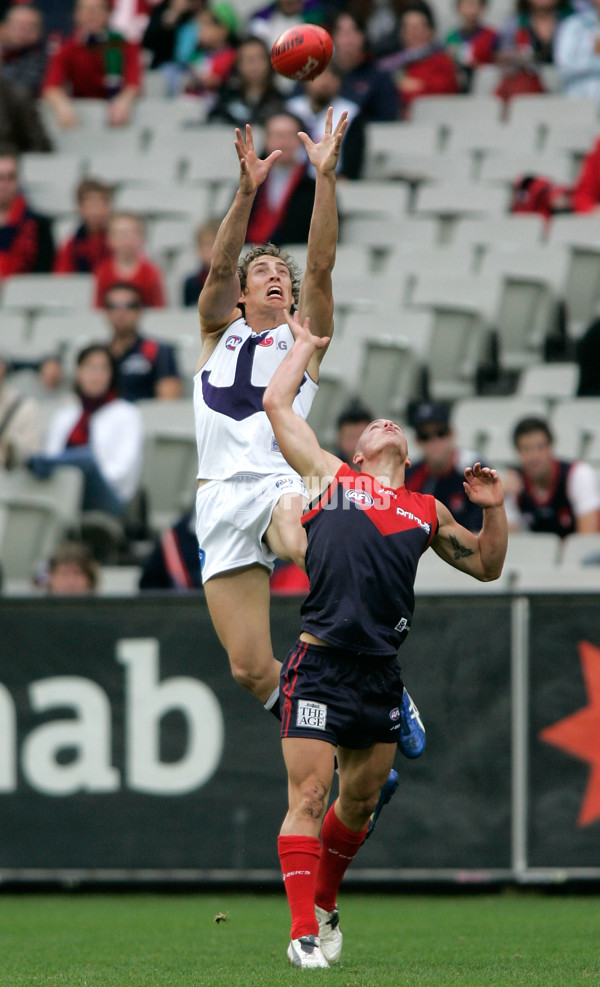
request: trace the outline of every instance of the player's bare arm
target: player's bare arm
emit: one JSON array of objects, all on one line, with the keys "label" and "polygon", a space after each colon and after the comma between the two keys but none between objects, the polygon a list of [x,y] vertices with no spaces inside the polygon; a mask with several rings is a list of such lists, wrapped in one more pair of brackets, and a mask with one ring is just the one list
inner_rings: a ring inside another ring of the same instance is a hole
[{"label": "player's bare arm", "polygon": [[251,128],[248,124],[243,135],[241,130],[236,129],[236,139],[234,143],[240,165],[239,186],[232,204],[221,225],[214,244],[211,266],[205,285],[199,297],[198,306],[202,336],[205,345],[214,346],[219,336],[231,322],[239,301],[240,285],[237,270],[240,253],[244,245],[249,218],[258,187],[263,183],[273,163],[280,155],[281,151],[274,151],[265,159],[259,158],[256,152]]},{"label": "player's bare arm", "polygon": [[[312,334],[331,337],[333,330],[333,299],[331,275],[334,267],[338,234],[338,218],[335,194],[336,183],[335,170],[339,157],[342,139],[348,125],[347,114],[343,113],[334,130],[332,126],[333,110],[330,106],[327,114],[324,137],[316,144],[304,133],[299,134],[310,161],[316,169],[315,196],[308,239],[306,268],[301,287],[299,303],[300,319],[310,317]],[[325,351],[324,347],[315,352],[308,372],[317,380],[319,365]]]},{"label": "player's bare arm", "polygon": [[309,318],[302,323],[297,317],[293,317],[286,311],[286,320],[295,338],[294,344],[275,372],[263,396],[264,407],[273,428],[276,440],[283,455],[292,468],[302,476],[312,497],[315,497],[337,471],[343,461],[322,449],[313,430],[293,409],[293,402],[305,372],[315,353],[326,347],[329,339],[311,334]]},{"label": "player's bare arm", "polygon": [[431,545],[437,554],[450,564],[482,581],[492,581],[501,575],[507,547],[508,532],[502,484],[497,471],[477,463],[465,470],[464,488],[469,499],[483,509],[483,524],[480,532],[475,534],[456,522],[451,513],[444,505],[436,501],[439,529]]}]

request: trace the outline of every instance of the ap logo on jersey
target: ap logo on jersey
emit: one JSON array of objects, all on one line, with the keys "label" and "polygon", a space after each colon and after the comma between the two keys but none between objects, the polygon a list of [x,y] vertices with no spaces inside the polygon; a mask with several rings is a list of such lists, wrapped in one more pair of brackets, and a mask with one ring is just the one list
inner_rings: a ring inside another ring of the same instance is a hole
[{"label": "ap logo on jersey", "polygon": [[375,500],[368,492],[356,489],[349,489],[345,491],[345,497],[348,501],[356,504],[356,506],[362,509],[367,509],[373,506]]},{"label": "ap logo on jersey", "polygon": [[238,335],[231,335],[226,339],[225,344],[226,348],[230,350],[234,351],[237,347],[242,341],[242,337]]}]

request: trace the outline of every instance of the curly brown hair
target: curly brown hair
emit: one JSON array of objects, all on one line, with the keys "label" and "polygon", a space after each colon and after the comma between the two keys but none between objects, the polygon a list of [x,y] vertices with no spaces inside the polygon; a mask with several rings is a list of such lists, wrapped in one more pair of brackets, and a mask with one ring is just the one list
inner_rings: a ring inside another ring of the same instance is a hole
[{"label": "curly brown hair", "polygon": [[287,266],[290,276],[295,309],[298,303],[301,278],[301,272],[297,263],[288,252],[272,243],[269,242],[263,245],[254,246],[244,253],[239,262],[237,270],[242,294],[246,292],[248,268],[253,261],[262,256],[271,256],[280,258]]}]

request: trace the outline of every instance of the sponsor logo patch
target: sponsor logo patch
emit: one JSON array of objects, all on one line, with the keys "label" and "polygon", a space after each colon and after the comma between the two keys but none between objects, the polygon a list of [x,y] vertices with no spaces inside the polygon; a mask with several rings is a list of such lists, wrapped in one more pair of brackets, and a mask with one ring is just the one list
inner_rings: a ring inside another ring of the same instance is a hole
[{"label": "sponsor logo patch", "polygon": [[277,344],[277,348],[281,350],[287,350],[288,348],[288,343],[284,340],[280,340]]},{"label": "sponsor logo patch", "polygon": [[259,341],[258,346],[268,347],[274,344],[274,338],[271,336],[265,336],[264,338]]},{"label": "sponsor logo patch", "polygon": [[275,482],[278,489],[283,489],[287,487],[292,487],[294,484],[294,480],[291,478],[283,478]]},{"label": "sponsor logo patch", "polygon": [[225,344],[226,348],[230,350],[234,351],[237,347],[242,341],[242,337],[238,335],[231,335],[226,339]]},{"label": "sponsor logo patch", "polygon": [[297,710],[296,726],[301,727],[314,729],[325,730],[327,718],[327,705],[319,702],[306,700],[299,700]]},{"label": "sponsor logo patch", "polygon": [[345,498],[349,501],[355,503],[358,508],[367,509],[373,506],[374,502],[374,498],[369,493],[365,491],[352,488],[345,491]]},{"label": "sponsor logo patch", "polygon": [[395,722],[399,719],[400,715],[400,710],[397,706],[389,712],[389,716],[391,720]]}]

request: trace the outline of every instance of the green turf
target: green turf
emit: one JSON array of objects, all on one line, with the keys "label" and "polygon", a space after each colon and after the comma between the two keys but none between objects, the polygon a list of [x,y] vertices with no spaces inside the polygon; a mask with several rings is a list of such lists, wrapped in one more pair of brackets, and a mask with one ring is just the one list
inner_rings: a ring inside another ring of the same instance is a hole
[{"label": "green turf", "polygon": [[[165,984],[174,987],[293,987],[306,977],[314,987],[327,983],[339,987],[385,987],[459,984],[486,987],[527,984],[542,987],[570,987],[600,984],[600,900],[591,896],[560,896],[511,892],[471,896],[343,895],[341,915],[345,941],[343,963],[329,970],[305,972],[287,967],[285,955],[290,924],[284,894],[268,896],[226,893],[206,895],[130,894],[90,895],[0,895],[0,984],[4,987],[34,987],[38,985],[73,987],[146,987]],[[214,923],[218,913],[227,913],[227,921]]]}]

